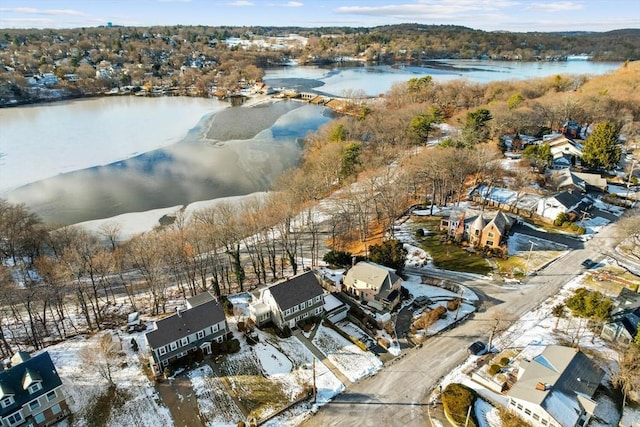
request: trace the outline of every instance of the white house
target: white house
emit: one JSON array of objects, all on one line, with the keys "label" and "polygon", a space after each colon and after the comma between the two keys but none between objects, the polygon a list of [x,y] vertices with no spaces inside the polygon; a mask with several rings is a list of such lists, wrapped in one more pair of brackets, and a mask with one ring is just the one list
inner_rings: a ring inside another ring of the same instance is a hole
[{"label": "white house", "polygon": [[558,345],[550,345],[545,348],[541,354],[535,357],[529,362],[523,362],[520,367],[517,381],[508,393],[508,405],[511,410],[534,426],[555,427],[582,427],[587,425],[595,410],[597,403],[592,399],[605,373],[583,353],[577,349]]},{"label": "white house", "polygon": [[391,269],[372,262],[361,261],[347,271],[343,281],[344,285],[344,291],[375,309],[380,311],[385,310],[393,310],[400,300],[402,279]]},{"label": "white house", "polygon": [[575,213],[579,215],[583,211],[587,209],[591,206],[591,202],[589,198],[585,196],[567,191],[565,191],[552,196],[541,198],[538,202],[536,213],[543,217],[554,221],[560,213]]}]

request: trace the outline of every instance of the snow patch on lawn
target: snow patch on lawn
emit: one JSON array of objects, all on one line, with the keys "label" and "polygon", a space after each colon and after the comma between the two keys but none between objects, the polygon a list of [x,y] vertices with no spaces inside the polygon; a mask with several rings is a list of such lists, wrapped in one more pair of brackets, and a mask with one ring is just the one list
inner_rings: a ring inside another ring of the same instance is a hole
[{"label": "snow patch on lawn", "polygon": [[344,338],[339,334],[331,329],[320,325],[316,334],[312,342],[340,371],[344,375],[353,383],[367,376],[374,374],[382,368],[382,362],[372,354],[364,351]]}]

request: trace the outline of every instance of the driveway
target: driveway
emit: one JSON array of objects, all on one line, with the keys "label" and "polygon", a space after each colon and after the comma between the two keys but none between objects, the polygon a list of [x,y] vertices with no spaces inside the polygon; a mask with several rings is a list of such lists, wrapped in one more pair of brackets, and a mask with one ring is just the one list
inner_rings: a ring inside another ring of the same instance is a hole
[{"label": "driveway", "polygon": [[534,237],[541,239],[546,240],[565,245],[570,249],[580,249],[584,247],[584,243],[580,240],[574,237],[557,233],[550,233],[536,230],[526,226],[516,224],[511,228],[511,233],[517,233]]},{"label": "driveway", "polygon": [[539,271],[538,275],[525,280],[524,284],[516,286],[500,286],[488,280],[466,280],[465,285],[491,300],[492,304],[451,330],[427,340],[422,347],[417,347],[406,351],[374,376],[369,377],[348,387],[343,394],[337,396],[302,425],[319,427],[356,425],[363,426],[397,425],[421,427],[430,426],[428,408],[432,390],[442,377],[467,358],[467,347],[476,340],[488,341],[491,330],[497,319],[517,319],[543,302],[550,296],[556,294],[562,286],[582,272],[580,264],[585,258],[600,259],[600,245],[612,236],[613,228],[609,225],[600,232],[597,239],[576,245],[577,249],[569,252]]},{"label": "driveway", "polygon": [[206,425],[203,419],[201,419],[197,404],[197,399],[192,389],[190,380],[183,376],[168,380],[156,384],[156,388],[161,396],[164,403],[170,411],[176,427],[194,427]]}]

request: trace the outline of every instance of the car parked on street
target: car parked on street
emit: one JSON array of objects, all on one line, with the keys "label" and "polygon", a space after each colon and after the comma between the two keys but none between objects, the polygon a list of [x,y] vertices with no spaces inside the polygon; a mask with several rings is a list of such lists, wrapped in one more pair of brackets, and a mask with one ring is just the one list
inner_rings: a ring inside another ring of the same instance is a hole
[{"label": "car parked on street", "polygon": [[583,268],[589,269],[596,265],[596,263],[592,260],[588,258],[581,263],[581,264]]},{"label": "car parked on street", "polygon": [[487,345],[481,341],[476,341],[468,347],[468,350],[469,354],[477,356],[483,355],[483,354],[487,353]]}]

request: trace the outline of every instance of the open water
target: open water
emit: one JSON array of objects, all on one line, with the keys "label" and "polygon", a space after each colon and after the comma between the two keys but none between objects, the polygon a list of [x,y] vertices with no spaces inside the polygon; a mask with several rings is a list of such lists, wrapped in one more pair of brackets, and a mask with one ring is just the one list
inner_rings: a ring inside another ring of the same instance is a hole
[{"label": "open water", "polygon": [[[332,113],[321,107],[295,102],[271,102],[251,107],[231,107],[214,100],[191,98],[157,98],[116,97],[62,102],[5,109],[0,109],[0,196],[16,203],[24,203],[49,222],[71,223],[231,196],[243,195],[268,189],[275,178],[299,162],[304,136],[330,120]],[[619,67],[618,63],[595,63],[584,61],[525,63],[485,61],[441,61],[427,66],[285,67],[266,72],[265,81],[275,87],[284,86],[341,96],[360,92],[373,96],[386,92],[396,83],[429,74],[437,81],[465,78],[477,82],[541,77],[558,74],[602,74]]]}]

